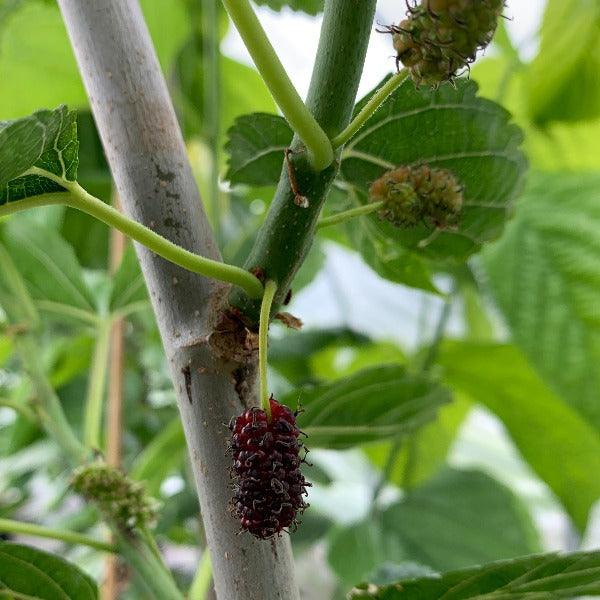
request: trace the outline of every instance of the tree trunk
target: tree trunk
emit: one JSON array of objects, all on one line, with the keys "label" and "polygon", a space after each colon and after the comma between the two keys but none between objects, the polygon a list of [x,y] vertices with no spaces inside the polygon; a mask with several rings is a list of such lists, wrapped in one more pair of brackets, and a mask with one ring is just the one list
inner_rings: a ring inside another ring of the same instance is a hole
[{"label": "tree trunk", "polygon": [[[170,240],[191,251],[215,259],[219,256],[189,165],[184,144],[163,77],[137,0],[96,0],[92,2],[76,0],[58,0],[69,33],[119,195],[125,212]],[[216,593],[222,600],[293,600],[298,598],[289,539],[285,536],[266,542],[258,541],[248,535],[237,535],[239,526],[228,509],[231,492],[228,471],[231,459],[226,453],[227,425],[231,416],[242,411],[242,406],[235,389],[231,366],[215,356],[207,341],[218,319],[228,290],[222,285],[186,271],[137,246],[137,251],[149,291],[171,371],[198,491],[213,567]]]}]

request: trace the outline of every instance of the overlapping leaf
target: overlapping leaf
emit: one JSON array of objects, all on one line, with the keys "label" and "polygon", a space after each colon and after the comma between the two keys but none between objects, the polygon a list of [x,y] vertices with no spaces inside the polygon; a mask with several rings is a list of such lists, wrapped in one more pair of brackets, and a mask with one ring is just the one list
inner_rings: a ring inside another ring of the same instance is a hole
[{"label": "overlapping leaf", "polygon": [[258,186],[276,183],[280,176],[285,149],[290,145],[293,134],[285,119],[275,115],[263,113],[248,114],[237,118],[232,128],[228,132],[228,141],[225,147],[229,154],[229,167],[226,176],[231,183],[239,183]]},{"label": "overlapping leaf", "polygon": [[57,556],[26,546],[7,543],[0,543],[0,598],[8,600],[14,599],[47,600],[98,600],[98,590],[95,582],[76,567]]},{"label": "overlapping leaf", "polygon": [[46,110],[36,112],[30,116],[15,120],[0,122],[0,205],[36,195],[64,190],[61,186],[47,178],[36,175],[21,176],[32,167],[38,167],[67,180],[72,181],[77,177],[78,155],[78,146],[76,116],[75,111],[69,111],[64,105],[52,111]]},{"label": "overlapping leaf", "polygon": [[439,576],[403,580],[391,585],[378,587],[374,585],[364,584],[354,589],[350,595],[351,600],[367,599],[380,600],[437,600],[441,598],[445,600],[537,600],[570,598],[582,596],[600,596],[600,552],[582,553],[562,556],[551,554],[524,557],[446,573]]},{"label": "overlapping leaf", "polygon": [[515,341],[524,351],[543,378],[586,419],[600,429],[600,313],[597,308],[600,290],[600,206],[598,202],[599,174],[539,174],[532,180],[517,212],[517,217],[501,240],[487,251],[485,262],[494,294],[510,326]]},{"label": "overlapping leaf", "polygon": [[304,412],[299,419],[299,424],[309,437],[311,447],[347,448],[360,444],[384,439],[411,431],[433,418],[437,408],[449,400],[447,391],[424,376],[409,374],[403,366],[390,365],[361,371],[353,375],[330,384],[303,388],[288,395],[282,401],[289,406],[302,405]]},{"label": "overlapping leaf", "polygon": [[425,485],[410,491],[401,501],[391,505],[382,512],[380,518],[338,530],[332,536],[328,559],[335,571],[345,582],[353,584],[385,562],[415,561],[440,571],[461,568],[486,561],[508,558],[539,551],[539,543],[530,518],[519,501],[510,490],[487,475],[478,471],[459,471],[446,469]]}]

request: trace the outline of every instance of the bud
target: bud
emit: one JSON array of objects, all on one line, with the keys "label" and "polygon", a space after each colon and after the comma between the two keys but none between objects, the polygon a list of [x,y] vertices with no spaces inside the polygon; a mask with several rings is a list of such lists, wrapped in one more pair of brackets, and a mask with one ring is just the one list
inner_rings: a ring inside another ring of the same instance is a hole
[{"label": "bud", "polygon": [[427,165],[413,167],[403,166],[387,172],[371,185],[369,196],[371,202],[384,202],[383,206],[378,212],[379,217],[400,228],[411,228],[423,222],[432,227],[442,228],[457,225],[463,203],[463,188],[450,170],[433,168]]},{"label": "bud", "polygon": [[155,520],[158,507],[158,503],[154,499],[147,497],[143,485],[130,479],[121,471],[102,462],[95,462],[76,469],[73,474],[72,486],[75,491],[96,504],[106,519],[113,522],[123,529],[128,530],[149,525]]},{"label": "bud", "polygon": [[388,27],[386,31],[392,33],[394,47],[397,52],[397,60],[409,69],[415,83],[435,86],[444,81],[451,81],[458,71],[469,66],[475,60],[477,51],[484,48],[491,42],[504,6],[504,0],[422,0],[421,4],[409,6],[406,19],[395,25]]}]

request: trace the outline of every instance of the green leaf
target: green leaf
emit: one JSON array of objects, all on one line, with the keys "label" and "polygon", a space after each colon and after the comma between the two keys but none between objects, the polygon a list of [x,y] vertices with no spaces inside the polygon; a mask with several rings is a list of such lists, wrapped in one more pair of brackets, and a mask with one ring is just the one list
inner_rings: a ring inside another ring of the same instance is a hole
[{"label": "green leaf", "polygon": [[21,275],[25,281],[33,299],[47,304],[52,303],[61,307],[80,309],[89,314],[96,314],[96,301],[92,292],[85,282],[82,270],[71,247],[65,242],[55,230],[41,226],[36,226],[20,220],[12,220],[4,226],[3,236],[6,246]]},{"label": "green leaf", "polygon": [[[412,488],[425,482],[438,472],[445,463],[448,454],[458,434],[460,427],[471,408],[471,403],[460,397],[455,396],[451,403],[440,408],[437,418],[411,434],[402,445],[400,451],[390,474],[388,481],[404,488]],[[382,468],[386,465],[392,444],[388,442],[370,445],[363,450],[376,467]]]},{"label": "green leaf", "polygon": [[445,469],[429,482],[421,487],[408,492],[403,500],[390,506],[382,512],[379,519],[338,530],[332,537],[328,559],[335,571],[345,582],[351,584],[366,577],[384,561],[400,562],[409,560],[424,564],[436,570],[447,570],[538,551],[539,542],[530,518],[521,503],[510,490],[482,472]]},{"label": "green leaf", "polygon": [[288,7],[296,11],[302,11],[312,15],[315,15],[323,11],[324,0],[256,0],[257,5],[265,5],[274,10],[279,11],[284,7]]},{"label": "green leaf", "polygon": [[[401,165],[429,164],[434,167],[451,169],[464,188],[464,207],[458,229],[433,230],[424,224],[410,229],[398,229],[374,216],[366,217],[391,244],[398,244],[413,252],[436,260],[461,261],[480,249],[482,244],[498,237],[502,231],[513,201],[520,191],[527,162],[519,148],[522,138],[520,130],[509,122],[509,115],[499,104],[476,97],[477,87],[473,81],[458,80],[456,86],[444,85],[435,91],[415,88],[411,81],[407,81],[394,92],[348,144],[342,154],[341,175],[347,182],[361,188],[360,201],[366,203],[366,194],[371,183],[385,172]],[[365,99],[356,108],[362,108]]]},{"label": "green leaf", "polygon": [[119,267],[112,279],[113,283],[111,291],[110,306],[111,311],[124,310],[134,305],[148,300],[148,294],[144,278],[140,268],[138,260],[132,245],[128,244]]},{"label": "green leaf", "polygon": [[524,557],[446,573],[440,576],[419,578],[403,580],[388,586],[361,585],[353,590],[349,597],[353,600],[365,599],[382,600],[464,600],[539,600],[569,598],[581,596],[600,596],[600,552],[582,552],[563,556],[551,554]]},{"label": "green leaf", "polygon": [[[74,107],[83,107],[89,104],[59,9],[56,2],[25,1],[0,23],[0,78],[4,92],[0,96],[0,118],[20,117],[42,107],[55,106],[63,102]],[[161,64],[165,72],[170,67],[180,46],[189,34],[192,26],[184,0],[175,0],[169,3],[167,11],[162,0],[141,0],[140,4]]]},{"label": "green leaf", "polygon": [[155,436],[136,458],[130,472],[132,478],[144,482],[148,496],[158,496],[162,482],[173,471],[179,468],[184,462],[186,454],[186,446],[184,433],[180,417],[176,417],[168,423],[159,434]]},{"label": "green leaf", "polygon": [[255,113],[238,117],[228,132],[228,138],[226,149],[229,155],[228,168],[226,178],[233,184],[244,184],[256,186],[270,185],[278,182],[281,172],[285,149],[289,147],[292,141],[293,133],[285,119],[275,115],[263,113]]},{"label": "green leaf", "polygon": [[380,224],[373,219],[364,217],[349,223],[346,227],[349,237],[354,247],[361,255],[366,264],[380,276],[393,282],[436,294],[440,292],[432,280],[432,275],[428,266],[423,259],[400,245],[393,239],[381,231]]},{"label": "green leaf", "polygon": [[[484,405],[500,418],[525,459],[555,493],[569,512],[580,531],[584,531],[591,508],[600,497],[600,481],[596,475],[600,470],[600,437],[598,432],[550,390],[531,368],[518,349],[511,346],[491,343],[450,342],[443,345],[439,355],[439,362],[444,367],[445,381],[459,391],[466,393],[471,399]],[[556,452],[549,453],[548,448],[555,448]]]},{"label": "green leaf", "polygon": [[598,203],[600,175],[555,173],[534,176],[519,206],[516,217],[501,240],[486,252],[485,263],[494,295],[510,326],[514,339],[551,387],[596,428],[600,428],[600,404],[597,399],[600,386],[600,316],[597,309],[600,292],[600,207]]},{"label": "green leaf", "polygon": [[329,384],[302,388],[286,396],[282,402],[292,407],[300,403],[304,411],[299,419],[299,424],[308,436],[312,447],[348,448],[358,444],[380,440],[410,432],[435,417],[436,409],[450,400],[446,390],[423,376],[408,373],[403,366],[389,365],[376,368],[366,369],[348,377]]},{"label": "green leaf", "polygon": [[39,111],[28,117],[10,121],[0,122],[0,205],[40,194],[65,190],[59,185],[46,178],[35,175],[20,176],[34,165],[70,181],[75,180],[77,175],[78,151],[76,116],[75,111],[69,111],[64,105],[52,111]]},{"label": "green leaf", "polygon": [[406,364],[406,356],[397,344],[387,341],[364,343],[353,343],[331,345],[323,349],[315,349],[309,359],[314,374],[319,378],[329,382],[358,373],[362,370],[384,364]]},{"label": "green leaf", "polygon": [[328,349],[346,346],[358,347],[369,343],[369,339],[365,336],[345,328],[336,328],[332,329],[308,329],[288,335],[281,339],[273,339],[269,345],[269,363],[293,383],[298,384],[302,383],[313,378],[315,374],[313,370],[312,357],[317,353]]},{"label": "green leaf", "polygon": [[565,120],[569,121],[587,119],[600,115],[600,80],[597,75],[600,68],[600,3],[596,1],[580,0],[549,0],[546,9],[541,34],[540,51],[527,70],[525,81],[527,85],[529,112],[532,120],[539,123],[555,120]]},{"label": "green leaf", "polygon": [[0,543],[0,598],[11,600],[98,600],[98,590],[94,581],[76,567],[57,556],[26,546],[7,543]]}]

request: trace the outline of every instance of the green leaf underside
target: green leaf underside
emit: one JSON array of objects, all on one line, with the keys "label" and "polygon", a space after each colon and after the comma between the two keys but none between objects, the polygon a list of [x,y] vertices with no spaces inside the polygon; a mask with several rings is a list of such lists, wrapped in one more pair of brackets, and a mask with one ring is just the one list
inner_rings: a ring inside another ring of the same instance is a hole
[{"label": "green leaf underside", "polygon": [[10,254],[26,284],[33,299],[51,302],[81,309],[90,313],[96,313],[96,301],[92,292],[85,282],[82,269],[78,262],[73,249],[54,229],[15,219],[4,225],[3,239]]},{"label": "green leaf underside", "polygon": [[110,306],[112,311],[125,309],[129,306],[146,301],[148,297],[146,285],[132,245],[128,244],[120,265],[113,277],[113,283],[111,291]]},{"label": "green leaf underside", "polygon": [[[446,342],[439,353],[439,362],[444,368],[444,380],[456,389],[465,393],[473,400],[484,405],[501,419],[519,450],[530,465],[551,488],[566,508],[581,532],[585,529],[590,509],[600,497],[600,437],[597,431],[576,412],[551,391],[538,376],[517,348],[507,345],[482,342]],[[561,451],[548,452],[553,448]]]},{"label": "green leaf underside", "polygon": [[494,295],[510,326],[515,341],[523,350],[545,380],[572,406],[596,428],[600,430],[600,404],[597,399],[600,386],[600,314],[597,307],[600,294],[600,206],[598,202],[599,174],[539,174],[533,178],[519,206],[517,217],[501,240],[486,251],[485,262]]},{"label": "green leaf underside", "polygon": [[370,598],[376,600],[540,600],[600,595],[600,552],[581,553],[561,556],[553,554],[524,557],[446,573],[436,577],[426,577],[409,580],[400,581],[392,585],[382,587],[363,585],[355,589],[350,595],[350,599]]},{"label": "green leaf underside", "polygon": [[373,442],[409,432],[434,418],[437,408],[450,400],[446,390],[422,376],[409,374],[403,366],[389,365],[361,371],[351,376],[329,384],[303,388],[284,397],[281,402],[289,406],[301,405],[304,411],[299,418],[299,426],[309,436],[311,447],[346,448],[362,443]]},{"label": "green leaf underside", "polygon": [[335,571],[346,583],[353,585],[385,562],[413,561],[427,565],[437,571],[451,570],[489,561],[509,558],[540,551],[539,542],[530,518],[519,499],[506,487],[481,471],[462,471],[446,468],[424,485],[408,492],[404,498],[383,510],[379,519],[368,521],[339,530],[332,537],[328,559]]},{"label": "green leaf underside", "polygon": [[375,219],[365,217],[347,223],[346,230],[355,249],[359,251],[365,263],[380,276],[395,283],[406,285],[432,293],[439,294],[439,290],[435,285],[429,268],[421,257],[401,246],[380,230]]},{"label": "green leaf underside", "polygon": [[229,155],[228,168],[226,177],[232,184],[243,184],[259,186],[272,184],[278,181],[281,172],[285,149],[291,145],[293,133],[284,117],[263,113],[254,113],[238,117],[228,132],[228,140],[225,147]]},{"label": "green leaf underside", "polygon": [[[374,217],[368,217],[386,238],[433,259],[448,260],[461,260],[478,251],[483,243],[495,239],[502,231],[513,201],[519,192],[527,161],[519,148],[522,141],[522,132],[509,122],[509,114],[498,104],[476,96],[477,86],[473,81],[458,80],[455,87],[445,84],[435,91],[416,88],[408,79],[388,98],[344,149],[341,172],[343,178],[363,191],[361,199],[365,203],[369,185],[385,172],[401,165],[427,164],[433,167],[450,169],[464,188],[464,207],[458,228],[434,231],[426,224],[407,230],[401,230]],[[363,99],[357,110],[365,103]]]},{"label": "green leaf underside", "polygon": [[64,191],[62,187],[53,181],[37,175],[20,176],[32,167],[39,167],[69,181],[74,181],[77,175],[78,157],[78,143],[75,111],[70,111],[63,105],[52,111],[46,110],[39,111],[30,116],[15,120],[0,122],[0,205],[45,193]]},{"label": "green leaf underside", "polygon": [[98,600],[98,591],[95,582],[76,567],[57,556],[26,546],[8,543],[0,543],[0,598],[10,598],[42,600]]},{"label": "green leaf underside", "polygon": [[256,4],[260,5],[264,5],[274,10],[279,11],[286,7],[288,7],[296,11],[302,11],[312,15],[315,15],[323,11],[324,0],[256,0]]}]

